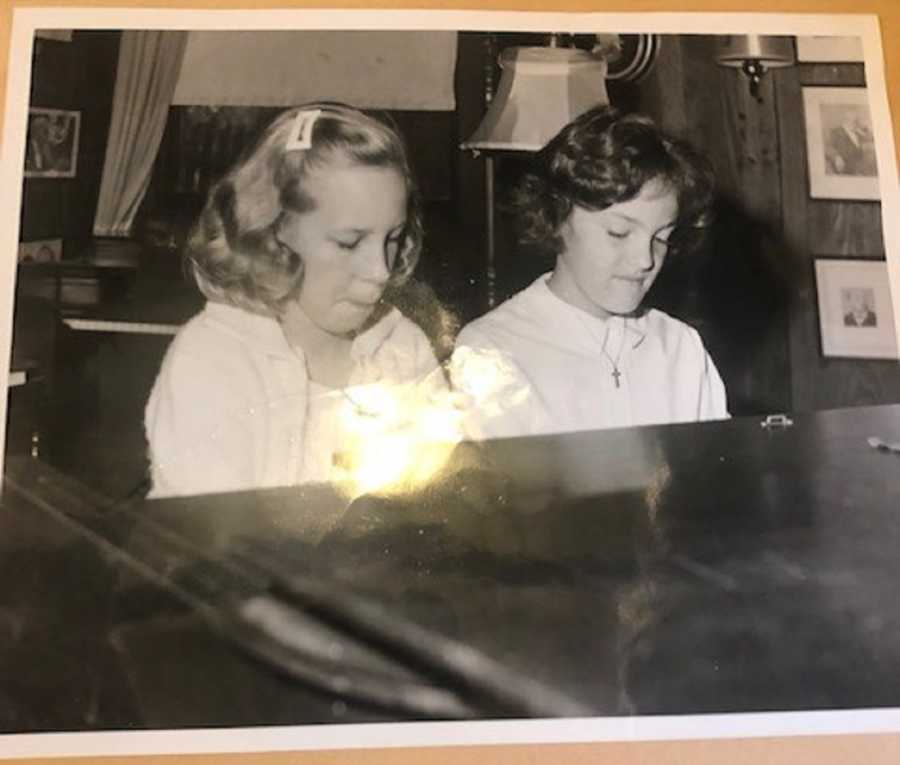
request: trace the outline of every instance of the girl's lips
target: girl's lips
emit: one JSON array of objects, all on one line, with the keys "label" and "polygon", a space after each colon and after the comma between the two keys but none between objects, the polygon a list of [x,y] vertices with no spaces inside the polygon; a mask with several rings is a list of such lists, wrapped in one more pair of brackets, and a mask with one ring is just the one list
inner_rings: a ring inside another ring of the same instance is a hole
[{"label": "girl's lips", "polygon": [[644,276],[635,277],[627,276],[617,276],[616,279],[623,281],[638,284],[642,283],[646,280]]},{"label": "girl's lips", "polygon": [[354,299],[347,299],[345,302],[352,307],[361,311],[374,309],[378,301],[377,300],[371,301],[366,300],[366,301]]}]

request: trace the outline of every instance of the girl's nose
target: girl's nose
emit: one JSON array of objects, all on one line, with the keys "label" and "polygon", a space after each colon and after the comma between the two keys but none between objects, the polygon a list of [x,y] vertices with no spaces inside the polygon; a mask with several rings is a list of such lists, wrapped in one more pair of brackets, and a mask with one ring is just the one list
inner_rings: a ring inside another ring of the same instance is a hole
[{"label": "girl's nose", "polygon": [[658,248],[656,244],[655,239],[652,235],[644,236],[634,236],[630,254],[630,259],[634,267],[642,271],[651,271],[655,264],[657,259],[657,252]]},{"label": "girl's nose", "polygon": [[378,284],[383,284],[387,282],[391,274],[388,262],[388,256],[384,243],[372,237],[370,242],[366,244],[361,252],[356,271],[360,277]]}]

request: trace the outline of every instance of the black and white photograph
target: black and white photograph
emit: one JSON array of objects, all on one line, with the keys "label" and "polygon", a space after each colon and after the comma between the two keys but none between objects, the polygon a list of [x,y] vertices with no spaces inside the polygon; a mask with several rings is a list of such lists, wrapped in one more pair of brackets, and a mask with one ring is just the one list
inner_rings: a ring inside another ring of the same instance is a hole
[{"label": "black and white photograph", "polygon": [[61,259],[62,253],[62,239],[56,238],[52,239],[44,239],[19,243],[18,260],[23,263],[50,263],[57,262]]},{"label": "black and white photograph", "polygon": [[874,289],[867,287],[848,287],[841,290],[841,297],[844,314],[844,325],[850,327],[878,327],[878,316],[874,309]]},{"label": "black and white photograph", "polygon": [[801,61],[791,17],[712,29],[633,22],[615,29],[601,16],[551,20],[529,14],[437,16],[331,14],[320,27],[244,15],[174,14],[153,24],[80,22],[61,11],[56,40],[29,31],[30,79],[10,91],[27,99],[28,124],[7,114],[8,183],[20,190],[15,247],[54,240],[53,256],[17,264],[13,302],[0,545],[0,735],[13,745],[23,733],[158,731],[450,721],[614,720],[625,726],[666,716],[780,714],[900,708],[899,472],[900,386],[894,302],[900,269],[896,165],[876,28],[860,18],[832,31],[853,31],[867,63]]},{"label": "black and white photograph", "polygon": [[823,258],[815,261],[823,355],[833,357],[860,357],[878,359],[898,359],[894,314],[885,263],[868,260]]},{"label": "black and white photograph", "polygon": [[853,199],[879,199],[878,172],[872,122],[867,94],[865,88],[807,87],[803,91],[807,131],[806,137],[811,196],[818,198]]},{"label": "black and white photograph", "polygon": [[80,118],[80,112],[43,108],[30,108],[29,115],[25,164],[25,177],[71,178],[76,175]]}]

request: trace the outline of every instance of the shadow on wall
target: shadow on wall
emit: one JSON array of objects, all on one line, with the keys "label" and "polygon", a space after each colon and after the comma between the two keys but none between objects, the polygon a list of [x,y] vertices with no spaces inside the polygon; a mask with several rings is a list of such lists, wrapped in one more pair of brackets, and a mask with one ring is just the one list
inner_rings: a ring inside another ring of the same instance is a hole
[{"label": "shadow on wall", "polygon": [[648,304],[666,311],[694,326],[698,330],[726,385],[730,411],[734,416],[764,414],[791,409],[788,336],[792,291],[795,277],[786,245],[771,225],[753,217],[734,199],[719,194],[715,207],[715,220],[701,249],[694,255],[682,258],[674,257],[668,261],[647,299]]}]

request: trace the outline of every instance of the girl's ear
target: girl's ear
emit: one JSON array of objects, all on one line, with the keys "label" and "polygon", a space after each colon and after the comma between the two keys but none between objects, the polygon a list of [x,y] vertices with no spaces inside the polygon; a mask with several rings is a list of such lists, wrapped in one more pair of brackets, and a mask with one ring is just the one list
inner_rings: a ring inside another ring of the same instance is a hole
[{"label": "girl's ear", "polygon": [[272,225],[281,213],[280,198],[280,190],[276,185],[275,174],[268,162],[254,162],[246,164],[235,173],[231,180],[234,195],[233,208],[234,220],[240,230],[266,228]]}]

